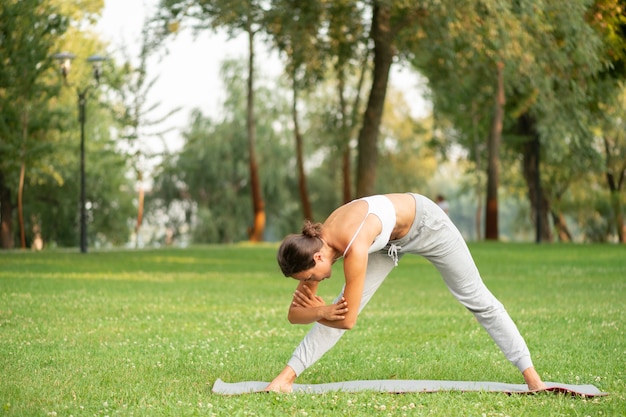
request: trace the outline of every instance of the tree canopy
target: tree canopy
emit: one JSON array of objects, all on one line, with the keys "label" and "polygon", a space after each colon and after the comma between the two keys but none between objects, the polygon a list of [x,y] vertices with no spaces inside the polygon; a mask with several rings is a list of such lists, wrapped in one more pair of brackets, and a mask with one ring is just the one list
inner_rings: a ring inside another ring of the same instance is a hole
[{"label": "tree canopy", "polygon": [[[146,243],[259,241],[276,240],[298,228],[303,216],[321,220],[336,206],[360,195],[397,191],[416,191],[431,196],[446,191],[452,205],[451,216],[469,230],[466,234],[500,240],[502,222],[507,238],[513,234],[510,224],[526,239],[533,225],[537,241],[626,241],[624,221],[625,138],[623,126],[626,25],[624,0],[537,1],[449,0],[420,2],[376,0],[242,1],[162,0],[144,25],[140,57],[108,60],[101,85],[95,85],[86,57],[111,50],[89,27],[99,18],[103,1],[9,0],[0,4],[0,58],[4,69],[0,74],[0,207],[2,248],[27,247],[39,239],[51,245],[75,246],[78,232],[78,143],[77,92],[88,91],[86,128],[87,206],[90,241],[97,245],[122,245],[144,233]],[[145,100],[154,80],[146,58],[153,53],[165,54],[170,37],[185,29],[206,38],[218,31],[247,39],[246,62],[223,61],[222,82],[226,96],[218,117],[195,111],[180,135],[181,149],[153,154],[145,144],[149,137],[160,137],[159,123],[175,111]],[[424,76],[433,113],[417,120],[406,105],[407,97],[390,85],[390,73],[400,65]],[[280,79],[268,80],[259,65],[258,46],[277,51],[285,73]],[[65,84],[52,55],[69,50],[76,56]]]}]

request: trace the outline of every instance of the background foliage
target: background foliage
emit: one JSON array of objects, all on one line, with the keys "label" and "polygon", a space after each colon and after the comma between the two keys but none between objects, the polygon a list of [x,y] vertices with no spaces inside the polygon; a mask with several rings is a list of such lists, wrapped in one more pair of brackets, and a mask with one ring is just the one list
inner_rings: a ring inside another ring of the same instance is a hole
[{"label": "background foliage", "polygon": [[[103,1],[9,0],[1,4],[0,57],[4,70],[0,75],[0,208],[2,248],[27,247],[37,241],[48,246],[75,246],[78,239],[78,128],[75,93],[89,88],[86,128],[88,239],[93,247],[235,242],[249,239],[263,226],[263,239],[273,241],[299,228],[305,215],[321,221],[336,206],[359,195],[364,188],[378,193],[415,190],[432,198],[441,193],[450,200],[452,218],[468,239],[483,239],[485,224],[492,221],[490,185],[495,183],[499,240],[624,242],[626,158],[623,93],[626,21],[623,0],[556,2],[441,1],[416,4],[400,1],[311,1],[305,5],[289,1],[227,3],[178,0],[161,2],[144,24],[139,56],[111,57],[103,70],[104,78],[96,86],[85,57],[114,51],[114,45],[105,45],[91,29],[103,7]],[[223,62],[222,81],[226,93],[220,114],[209,116],[196,111],[180,135],[180,148],[155,154],[150,145],[164,136],[158,125],[176,111],[146,100],[154,80],[148,76],[150,58],[165,54],[170,37],[183,30],[194,30],[198,36],[210,36],[217,30],[250,39],[245,62]],[[388,85],[388,69],[401,65],[422,75],[434,112],[421,120],[413,117],[405,96]],[[260,44],[278,52],[285,73],[277,80],[255,71]],[[65,83],[52,54],[66,50],[78,55]],[[498,68],[502,68],[504,103],[501,120],[497,116]],[[501,137],[493,137],[500,123]]]}]

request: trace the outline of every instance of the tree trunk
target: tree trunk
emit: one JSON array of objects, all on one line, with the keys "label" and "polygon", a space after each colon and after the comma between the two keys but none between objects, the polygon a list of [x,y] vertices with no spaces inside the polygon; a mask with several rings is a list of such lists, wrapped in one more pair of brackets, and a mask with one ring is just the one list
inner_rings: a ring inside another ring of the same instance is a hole
[{"label": "tree trunk", "polygon": [[352,188],[353,187],[352,178],[352,156],[350,143],[352,138],[356,136],[357,130],[362,88],[364,83],[370,54],[368,49],[362,58],[361,68],[356,88],[355,89],[356,93],[349,116],[345,96],[345,71],[343,68],[338,71],[338,85],[340,105],[342,140],[343,147],[342,156],[343,190],[343,204],[347,203],[353,200]]},{"label": "tree trunk", "polygon": [[135,247],[138,248],[139,246],[139,234],[142,223],[144,208],[144,202],[145,192],[143,182],[143,174],[141,170],[137,170],[138,190],[138,210],[136,223],[135,228],[135,234],[136,238]]},{"label": "tree trunk", "polygon": [[614,172],[610,167],[611,153],[609,141],[606,137],[603,138],[606,155],[606,164],[605,173],[610,194],[610,202],[613,213],[615,225],[618,236],[618,241],[621,243],[626,243],[626,227],[623,216],[622,211],[620,195],[620,191],[625,179],[626,169],[622,169],[618,172]]},{"label": "tree trunk", "polygon": [[472,123],[473,143],[475,158],[475,165],[476,179],[475,190],[477,203],[475,211],[475,240],[480,241],[482,237],[483,194],[485,187],[483,187],[480,173],[483,171],[482,160],[482,153],[479,145],[481,142],[479,130],[479,120],[476,102],[472,102]]},{"label": "tree trunk", "polygon": [[312,210],[309,198],[306,175],[304,168],[303,145],[303,139],[299,128],[297,106],[297,95],[296,76],[295,71],[292,75],[293,87],[293,95],[292,114],[294,126],[294,131],[296,146],[297,167],[299,190],[303,212],[304,218],[313,221],[313,217]]},{"label": "tree trunk", "polygon": [[254,64],[254,33],[252,28],[248,28],[249,42],[249,60],[247,90],[247,116],[246,121],[248,142],[249,158],[249,164],[254,221],[252,226],[249,231],[249,237],[250,241],[255,242],[263,241],[265,222],[264,200],[262,196],[258,166],[255,149],[256,137],[256,132],[254,114],[254,90],[253,86]]},{"label": "tree trunk", "polygon": [[610,200],[611,198],[611,206],[613,210],[616,230],[618,235],[618,242],[623,244],[626,243],[626,227],[622,213],[621,202],[619,190],[614,190],[616,191],[611,191]]},{"label": "tree trunk", "polygon": [[12,249],[14,246],[12,223],[13,205],[11,201],[11,190],[5,183],[5,178],[2,172],[0,170],[0,221],[1,225],[0,230],[0,242],[2,249]]},{"label": "tree trunk", "polygon": [[523,144],[522,155],[523,156],[522,167],[524,178],[527,184],[533,222],[536,226],[537,231],[536,242],[551,242],[553,238],[551,229],[549,226],[549,221],[550,205],[542,190],[540,181],[539,160],[540,143],[538,134],[535,130],[535,123],[530,115],[524,114],[518,120],[518,128],[521,135],[527,136],[531,139]]},{"label": "tree trunk", "polygon": [[572,236],[568,228],[564,217],[562,212],[557,212],[551,209],[551,213],[554,225],[558,238],[560,242],[571,242]]},{"label": "tree trunk", "polygon": [[351,185],[352,177],[351,173],[352,169],[352,165],[351,154],[349,145],[346,144],[342,156],[342,173],[343,179],[342,186],[342,201],[344,205],[352,200],[352,190]]},{"label": "tree trunk", "polygon": [[[339,142],[342,149],[342,200],[343,204],[348,203],[352,198],[352,186],[350,141],[352,124],[349,124],[348,119],[347,108],[344,94],[345,86],[345,72],[341,69],[338,73],[338,90],[341,120],[341,137]],[[357,91],[357,101],[359,96]]]},{"label": "tree trunk", "polygon": [[[18,189],[18,221],[20,233],[20,244],[22,249],[26,249],[25,229],[25,225],[23,213],[23,194],[25,175],[25,167],[26,163],[25,159],[25,155],[22,155]],[[23,149],[21,153],[24,153]]]},{"label": "tree trunk", "polygon": [[505,97],[503,71],[503,63],[497,63],[497,85],[493,117],[488,142],[487,181],[486,210],[485,227],[485,240],[498,240],[499,236],[498,215],[498,197],[499,175],[499,153],[502,134],[504,115]]},{"label": "tree trunk", "polygon": [[378,154],[377,144],[391,65],[393,60],[394,52],[392,43],[393,37],[391,29],[390,7],[386,5],[375,3],[373,10],[372,26],[370,35],[374,43],[374,65],[372,86],[358,139],[357,187],[356,192],[358,198],[375,193],[376,174]]},{"label": "tree trunk", "polygon": [[18,191],[18,221],[20,233],[20,242],[22,250],[26,248],[25,226],[23,208],[23,196],[25,179],[26,163],[26,144],[28,132],[28,115],[27,106],[23,104],[23,107],[21,117],[22,136],[21,161]]}]

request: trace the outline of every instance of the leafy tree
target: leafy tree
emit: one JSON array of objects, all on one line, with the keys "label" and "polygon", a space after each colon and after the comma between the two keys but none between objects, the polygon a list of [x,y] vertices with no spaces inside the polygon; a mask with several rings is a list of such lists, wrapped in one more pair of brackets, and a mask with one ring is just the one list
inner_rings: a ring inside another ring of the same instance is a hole
[{"label": "leafy tree", "polygon": [[[327,88],[328,83],[320,84],[325,79],[334,84],[336,108],[326,108],[326,119],[333,122],[329,125],[324,123],[328,137],[335,145],[342,156],[341,162],[343,201],[346,202],[352,199],[352,167],[350,143],[356,136],[358,123],[357,116],[362,110],[360,105],[363,81],[369,68],[367,61],[369,53],[363,19],[363,5],[349,0],[344,0],[329,2],[319,1],[301,2],[290,0],[275,1],[267,14],[268,31],[277,47],[286,57],[286,71],[292,82],[293,98],[294,131],[300,192],[305,218],[312,216],[312,210],[306,182],[303,151],[303,137],[297,115],[299,91],[309,94],[315,89]],[[358,77],[348,77],[349,73],[359,73]],[[305,110],[311,109],[309,104]]]},{"label": "leafy tree", "polygon": [[304,165],[304,140],[300,125],[298,109],[299,105],[299,90],[308,89],[320,79],[323,68],[322,48],[317,48],[319,29],[323,16],[321,3],[316,1],[300,2],[286,0],[274,2],[272,9],[266,18],[270,23],[269,30],[274,32],[273,35],[279,50],[287,55],[287,67],[286,72],[291,80],[292,100],[292,120],[296,154],[296,162],[298,177],[298,186],[302,208],[304,218],[312,220],[313,216]]},{"label": "leafy tree", "polygon": [[624,209],[622,192],[625,186],[626,178],[626,86],[620,85],[619,90],[621,94],[614,99],[600,104],[602,110],[602,116],[599,120],[599,139],[604,155],[604,171],[609,193],[609,198],[614,227],[620,243],[626,243],[626,226],[624,220]]},{"label": "leafy tree", "polygon": [[[498,219],[498,195],[500,164],[500,147],[504,122],[506,96],[505,85],[509,64],[513,59],[513,51],[519,50],[519,25],[512,16],[505,4],[489,1],[477,1],[458,4],[442,2],[428,8],[428,17],[423,24],[423,31],[417,39],[408,39],[406,43],[406,53],[415,66],[427,76],[433,93],[436,129],[460,140],[468,150],[468,156],[487,172],[486,193],[485,238],[497,239],[499,234]],[[441,135],[436,135],[434,139],[444,145],[443,150],[447,149],[449,140],[441,140]],[[450,121],[452,129],[445,127]]]},{"label": "leafy tree", "polygon": [[[492,109],[493,98],[501,88],[495,88],[494,76],[498,65],[502,65],[506,103],[503,133],[505,139],[514,135],[525,140],[504,141],[505,145],[517,144],[521,156],[536,225],[546,224],[549,210],[549,199],[540,187],[539,150],[543,149],[545,162],[560,154],[562,141],[554,138],[566,138],[577,141],[584,140],[588,125],[571,121],[585,121],[580,111],[589,96],[586,87],[601,67],[600,44],[598,36],[585,20],[586,2],[514,2],[510,4],[484,1],[462,3],[451,8],[444,2],[437,8],[433,7],[424,28],[423,41],[413,46],[413,63],[428,76],[434,95],[435,110],[443,113],[460,132],[458,136],[472,155],[474,126],[478,126],[483,136],[496,125],[488,121],[497,121],[482,109]],[[545,241],[551,239],[550,229],[544,227],[540,234]],[[483,115],[469,113],[476,110]]]},{"label": "leafy tree", "polygon": [[[17,204],[21,247],[26,248],[26,237],[24,215],[24,189],[29,164],[37,164],[37,159],[49,151],[49,144],[46,140],[45,131],[47,113],[42,110],[53,91],[45,84],[43,75],[49,70],[51,64],[48,58],[56,39],[66,30],[68,22],[49,1],[31,0],[18,1],[10,0],[0,4],[0,61],[3,67],[0,77],[0,135],[2,142],[0,149],[0,200],[2,218],[1,239],[3,249],[13,247],[12,227],[13,195],[17,190],[18,200]],[[40,143],[32,143],[33,137],[37,137]]]},{"label": "leafy tree", "polygon": [[[52,55],[66,48],[85,56],[103,48],[97,37],[85,30],[86,24],[92,23],[103,6],[102,0],[91,0],[80,2],[33,0],[11,1],[0,4],[0,55],[5,69],[0,74],[0,102],[2,117],[0,123],[0,161],[2,229],[2,247],[11,247],[13,243],[14,195],[18,196],[19,239],[22,247],[35,238],[40,238],[54,245],[75,245],[77,233],[77,147],[76,88],[61,88],[63,84]],[[120,243],[126,240],[126,204],[120,191],[124,186],[125,160],[119,157],[109,139],[111,121],[100,117],[96,103],[89,99],[86,110],[92,116],[87,119],[88,139],[87,148],[89,221],[95,227],[90,230],[92,239],[97,242]],[[92,79],[88,65],[75,65],[71,81],[77,85],[87,85],[84,81]]]},{"label": "leafy tree", "polygon": [[263,240],[266,219],[265,202],[262,193],[259,166],[257,159],[257,138],[255,110],[255,89],[254,85],[255,73],[255,36],[263,30],[264,15],[263,2],[255,0],[219,0],[215,1],[193,0],[162,0],[160,4],[160,11],[156,19],[164,22],[166,29],[160,32],[166,34],[171,30],[177,28],[181,21],[188,19],[196,23],[195,30],[210,28],[225,28],[231,36],[242,33],[248,36],[247,98],[246,123],[248,153],[247,157],[249,170],[254,221],[249,230],[249,239],[254,242]]},{"label": "leafy tree", "polygon": [[[227,91],[227,98],[223,105],[224,118],[216,122],[198,112],[193,113],[191,128],[184,134],[185,142],[181,151],[161,165],[155,180],[155,198],[160,199],[163,206],[173,209],[175,201],[186,201],[182,205],[188,209],[186,220],[193,223],[193,241],[198,242],[226,243],[245,240],[254,221],[250,218],[249,199],[251,185],[246,161],[247,143],[245,120],[247,92],[241,74],[244,70],[240,62],[227,61],[223,65],[222,73]],[[269,237],[276,239],[293,226],[299,207],[291,203],[296,195],[295,180],[292,176],[293,166],[284,163],[293,155],[293,148],[287,145],[290,132],[279,126],[288,125],[289,112],[285,100],[278,95],[276,88],[259,87],[256,92],[260,98],[256,111],[259,115],[258,132],[263,139],[258,146],[259,159],[264,165],[273,167],[261,181],[262,191],[268,198],[268,227],[266,231]]]},{"label": "leafy tree", "polygon": [[423,5],[404,1],[398,2],[383,0],[372,0],[372,18],[370,28],[370,39],[373,43],[373,60],[372,83],[358,138],[357,182],[356,191],[357,196],[373,194],[375,189],[378,152],[378,137],[389,79],[390,69],[398,47],[396,43],[399,38],[406,38],[416,33],[415,25],[421,22],[426,15],[426,11]]},{"label": "leafy tree", "polygon": [[622,194],[626,175],[626,156],[624,136],[624,80],[626,76],[626,13],[626,2],[622,0],[596,0],[588,13],[590,24],[601,34],[609,64],[601,73],[599,79],[595,84],[595,93],[592,97],[592,103],[591,108],[594,115],[593,120],[598,120],[599,134],[602,138],[605,162],[605,177],[609,192],[612,211],[619,242],[626,243],[626,228],[622,204],[623,198]]}]

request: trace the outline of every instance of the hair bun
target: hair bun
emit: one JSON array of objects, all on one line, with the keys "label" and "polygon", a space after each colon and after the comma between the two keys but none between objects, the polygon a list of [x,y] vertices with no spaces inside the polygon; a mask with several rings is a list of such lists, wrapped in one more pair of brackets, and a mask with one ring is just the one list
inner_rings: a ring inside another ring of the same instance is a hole
[{"label": "hair bun", "polygon": [[320,223],[314,223],[308,220],[306,220],[303,226],[302,230],[302,234],[305,236],[313,238],[320,238],[321,236],[322,228],[322,224]]}]

